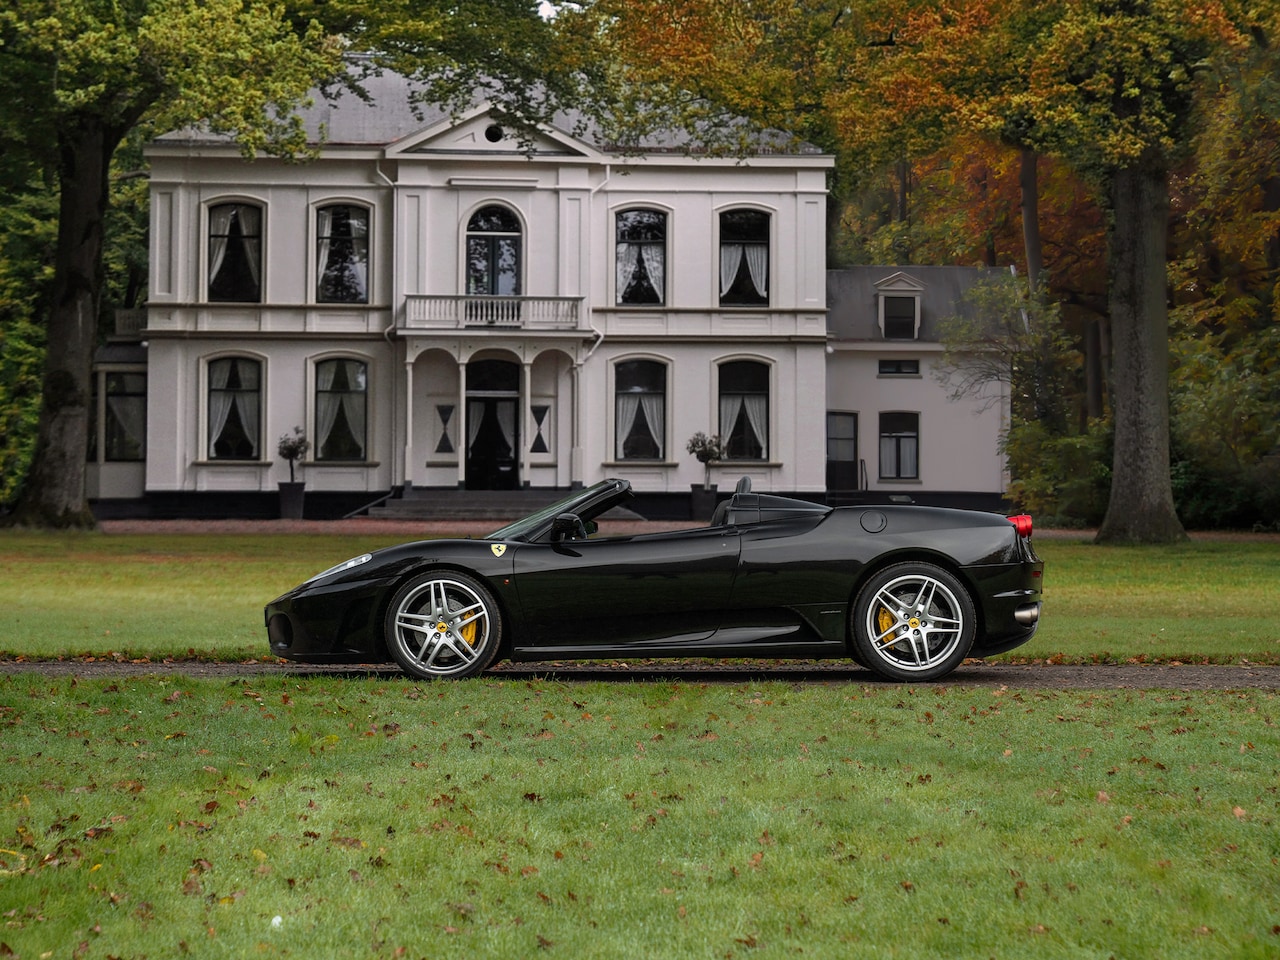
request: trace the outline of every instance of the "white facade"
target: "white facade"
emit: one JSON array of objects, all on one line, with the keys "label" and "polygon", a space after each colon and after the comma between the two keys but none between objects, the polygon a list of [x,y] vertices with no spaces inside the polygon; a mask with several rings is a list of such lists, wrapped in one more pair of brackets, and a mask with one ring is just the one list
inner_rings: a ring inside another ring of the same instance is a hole
[{"label": "white facade", "polygon": [[[276,453],[277,439],[301,426],[314,444],[300,468],[309,491],[371,500],[396,488],[564,488],[622,475],[642,494],[684,494],[703,480],[703,467],[684,447],[695,431],[725,435],[731,451],[711,475],[724,486],[746,473],[759,490],[822,496],[829,486],[831,440],[829,412],[857,415],[855,458],[866,467],[882,443],[874,419],[885,409],[919,413],[915,477],[883,479],[879,467],[850,487],[837,469],[840,489],[969,491],[998,496],[1002,485],[995,442],[1002,419],[956,409],[927,374],[935,344],[829,331],[825,236],[826,179],[833,159],[814,151],[770,152],[745,160],[690,156],[672,149],[622,154],[548,127],[532,145],[519,143],[481,108],[462,118],[414,116],[389,78],[369,106],[349,98],[306,119],[329,134],[316,159],[304,164],[241,159],[234,144],[195,134],[167,135],[151,147],[151,284],[144,331],[147,371],[145,469],[91,469],[91,497],[272,494],[290,472]],[[896,355],[922,358],[918,375],[883,377],[876,364]],[[878,305],[874,299],[841,308],[861,316]]]}]

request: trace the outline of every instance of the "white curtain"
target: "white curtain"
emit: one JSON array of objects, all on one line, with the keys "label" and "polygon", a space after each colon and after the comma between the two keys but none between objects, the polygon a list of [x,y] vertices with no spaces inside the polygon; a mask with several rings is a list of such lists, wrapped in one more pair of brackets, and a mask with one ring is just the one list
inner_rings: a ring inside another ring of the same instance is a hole
[{"label": "white curtain", "polygon": [[615,459],[620,460],[625,459],[624,446],[632,431],[640,404],[639,394],[619,393],[617,397],[617,417],[615,445]]},{"label": "white curtain", "polygon": [[665,449],[664,398],[657,394],[643,394],[640,399],[651,434],[657,448],[657,455],[662,458]]},{"label": "white curtain", "polygon": [[209,216],[209,263],[208,282],[212,285],[220,270],[226,255],[230,223],[236,209],[236,205],[221,205],[210,209]]},{"label": "white curtain", "polygon": [[239,370],[242,389],[237,392],[235,400],[240,414],[243,429],[251,445],[253,456],[259,456],[260,402],[258,368],[257,362],[236,360]]},{"label": "white curtain", "polygon": [[130,443],[135,444],[141,449],[145,439],[145,399],[137,396],[108,396],[108,409],[120,426]]},{"label": "white curtain", "polygon": [[749,424],[761,449],[761,459],[768,459],[767,440],[767,397],[762,395],[745,395],[743,399],[743,406],[746,412]]},{"label": "white curtain", "polygon": [[[347,364],[349,391],[342,395],[342,404],[352,436],[358,445],[361,457],[365,457],[367,396],[363,386],[363,364],[357,361],[343,361]],[[354,389],[355,383],[361,383],[361,389]]]},{"label": "white curtain", "polygon": [[342,361],[327,361],[317,365],[316,398],[316,406],[317,456],[321,453],[328,441],[342,401],[342,395],[330,392],[338,370],[338,364]]},{"label": "white curtain", "polygon": [[467,431],[468,435],[467,446],[468,455],[470,455],[481,426],[484,409],[484,404],[476,399],[467,402]]},{"label": "white curtain", "polygon": [[763,244],[744,245],[744,254],[748,267],[749,273],[756,291],[761,297],[767,296],[768,270],[768,246]]},{"label": "white curtain", "polygon": [[905,478],[914,478],[918,476],[917,452],[918,442],[917,437],[903,437],[899,446],[901,459],[901,471],[899,475]]},{"label": "white curtain", "polygon": [[350,212],[349,222],[353,248],[352,269],[357,282],[359,302],[368,302],[368,210],[353,208]]},{"label": "white curtain", "polygon": [[243,238],[244,249],[250,272],[255,284],[260,288],[261,284],[260,274],[261,270],[260,258],[261,254],[261,211],[256,207],[245,205],[237,205],[236,209],[239,215]]},{"label": "white curtain", "polygon": [[737,243],[721,244],[720,255],[720,295],[723,296],[727,294],[735,279],[743,256],[743,244]]},{"label": "white curtain", "polygon": [[742,396],[737,394],[729,394],[720,396],[720,423],[719,434],[726,439],[730,436],[736,423],[742,404]]},{"label": "white curtain", "polygon": [[208,365],[209,388],[208,406],[209,412],[208,459],[215,459],[215,443],[219,439],[226,424],[234,398],[232,394],[225,389],[230,375],[232,360],[217,360]]},{"label": "white curtain", "polygon": [[323,286],[323,280],[328,271],[331,246],[330,239],[330,233],[332,226],[332,218],[331,207],[317,210],[317,236],[318,240],[317,257],[317,294]]},{"label": "white curtain", "polygon": [[504,440],[513,454],[516,448],[515,443],[515,426],[516,404],[512,402],[499,402],[496,406],[497,419]]},{"label": "white curtain", "polygon": [[660,302],[665,302],[665,249],[663,245],[655,243],[651,243],[641,246],[642,258],[652,286],[657,294]]},{"label": "white curtain", "polygon": [[619,243],[617,247],[616,282],[616,299],[620,304],[624,295],[635,275],[640,257],[640,248],[637,244],[629,243]]}]

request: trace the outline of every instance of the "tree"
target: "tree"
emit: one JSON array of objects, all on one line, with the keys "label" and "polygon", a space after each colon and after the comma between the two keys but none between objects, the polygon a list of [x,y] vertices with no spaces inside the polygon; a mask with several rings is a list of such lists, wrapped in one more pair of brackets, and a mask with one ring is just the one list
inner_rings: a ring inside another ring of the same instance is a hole
[{"label": "tree", "polygon": [[574,94],[578,77],[596,68],[580,49],[551,44],[551,29],[534,0],[415,0],[409,4],[371,5],[355,0],[299,1],[290,9],[262,0],[11,0],[0,13],[0,123],[24,159],[54,173],[59,193],[58,236],[46,318],[47,348],[35,452],[11,522],[43,526],[92,526],[84,485],[90,371],[103,285],[103,236],[111,159],[131,132],[142,137],[197,124],[236,137],[247,156],[264,149],[301,158],[309,149],[294,110],[317,85],[359,84],[360,74],[343,69],[343,51],[369,51],[363,70],[389,66],[431,82],[426,95],[453,108],[468,105],[478,94],[492,99],[497,113],[525,131]]},{"label": "tree", "polygon": [[[771,112],[757,104],[759,91],[781,87],[791,107],[822,110],[831,130],[845,155],[865,164],[925,153],[955,131],[969,130],[1037,154],[1061,158],[1092,183],[1107,212],[1109,313],[1114,367],[1115,458],[1111,501],[1098,538],[1105,542],[1164,542],[1185,537],[1174,508],[1169,467],[1167,248],[1169,176],[1188,149],[1208,64],[1221,67],[1240,58],[1257,23],[1226,0],[1085,0],[1070,4],[1044,4],[1034,0],[961,0],[943,5],[926,0],[878,0],[852,8],[825,3],[794,5],[758,0],[729,5],[703,0],[661,4],[654,0],[596,0],[621,53],[637,48],[670,65],[645,92],[662,93],[666,86],[692,93],[692,102],[715,98],[755,119],[770,120]],[[795,88],[776,79],[788,61],[805,67]]]},{"label": "tree", "polygon": [[270,4],[232,0],[124,0],[17,0],[0,13],[0,123],[17,133],[25,150],[55,173],[59,193],[58,230],[46,325],[47,342],[36,448],[13,519],[17,523],[45,526],[93,526],[85,499],[84,480],[92,353],[96,343],[103,270],[103,233],[112,156],[125,137],[137,128],[168,129],[201,121],[238,136],[248,152],[273,143],[295,151],[301,147],[300,126],[275,109],[298,104],[317,80],[335,72],[339,47],[316,23],[298,31]]}]

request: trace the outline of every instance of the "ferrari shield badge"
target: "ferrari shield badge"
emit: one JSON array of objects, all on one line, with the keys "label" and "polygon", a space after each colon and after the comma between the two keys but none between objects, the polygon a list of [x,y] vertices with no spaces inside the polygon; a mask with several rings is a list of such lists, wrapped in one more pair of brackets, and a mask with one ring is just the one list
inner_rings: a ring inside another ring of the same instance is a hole
[{"label": "ferrari shield badge", "polygon": [[506,550],[506,544],[500,543],[491,544],[491,549],[495,557],[502,557]]}]

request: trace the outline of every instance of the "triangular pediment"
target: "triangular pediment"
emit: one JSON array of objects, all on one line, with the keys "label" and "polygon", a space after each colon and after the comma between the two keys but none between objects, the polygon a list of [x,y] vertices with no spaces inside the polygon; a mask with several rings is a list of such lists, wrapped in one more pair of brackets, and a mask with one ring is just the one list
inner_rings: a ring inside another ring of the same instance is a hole
[{"label": "triangular pediment", "polygon": [[874,285],[878,294],[920,294],[924,289],[924,284],[915,278],[904,272],[899,271],[879,280],[875,281]]},{"label": "triangular pediment", "polygon": [[387,155],[401,157],[458,155],[503,157],[522,156],[595,157],[599,151],[569,135],[552,127],[543,127],[530,137],[495,119],[488,107],[478,107],[459,117],[448,118],[403,138],[388,148]]}]

